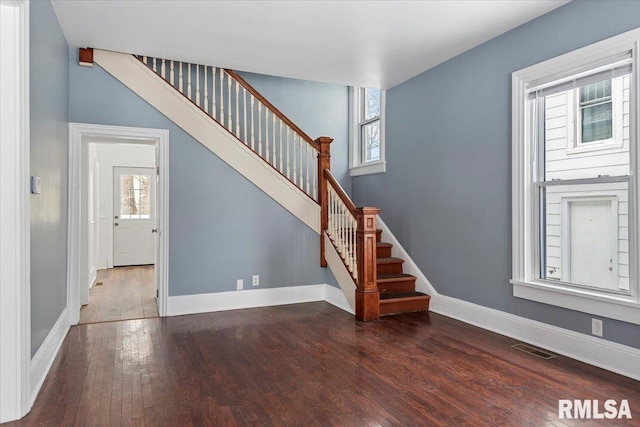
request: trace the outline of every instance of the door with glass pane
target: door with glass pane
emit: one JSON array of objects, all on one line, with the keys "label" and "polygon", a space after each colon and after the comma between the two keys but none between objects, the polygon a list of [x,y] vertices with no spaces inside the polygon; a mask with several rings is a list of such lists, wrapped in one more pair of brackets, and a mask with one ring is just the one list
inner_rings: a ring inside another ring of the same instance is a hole
[{"label": "door with glass pane", "polygon": [[113,258],[115,266],[154,264],[155,252],[155,169],[149,168],[114,167],[114,187],[113,247],[114,251]]}]

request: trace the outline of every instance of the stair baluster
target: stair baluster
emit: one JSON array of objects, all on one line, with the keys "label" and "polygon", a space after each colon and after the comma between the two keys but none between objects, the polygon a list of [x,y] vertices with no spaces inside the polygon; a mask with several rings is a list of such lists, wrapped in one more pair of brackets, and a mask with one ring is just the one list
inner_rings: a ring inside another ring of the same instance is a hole
[{"label": "stair baluster", "polygon": [[204,73],[201,74],[204,76],[204,111],[205,113],[209,113],[209,82],[208,84],[209,77],[209,73],[208,68],[205,64],[204,69]]},{"label": "stair baluster", "polygon": [[253,94],[251,96],[251,147],[255,152],[255,145],[254,126],[254,102],[255,102]]},{"label": "stair baluster", "polygon": [[228,118],[227,125],[227,129],[231,132],[233,132],[232,120],[232,116],[231,95],[231,86],[232,82],[228,75],[227,78],[227,88],[228,112],[227,116]]},{"label": "stair baluster", "polygon": [[191,64],[189,63],[187,67],[187,91],[186,96],[187,94],[188,99],[193,100],[192,95],[192,87],[191,80],[192,82],[191,71]]},{"label": "stair baluster", "polygon": [[201,107],[201,105],[200,100],[201,102],[200,93],[200,66],[196,64],[196,102],[195,100],[197,106]]},{"label": "stair baluster", "polygon": [[218,117],[218,107],[216,101],[216,67],[211,67],[211,109],[212,117],[215,119],[219,118]]},{"label": "stair baluster", "polygon": [[239,108],[239,86],[237,82],[235,82],[235,103],[236,107],[235,116],[236,127],[235,130],[235,134],[237,138],[240,138],[240,122],[239,117],[240,119]]},{"label": "stair baluster", "polygon": [[174,62],[172,59],[170,62],[170,84],[175,87],[175,79],[174,66]]},{"label": "stair baluster", "polygon": [[263,152],[262,129],[262,104],[259,100],[258,103],[258,109],[257,113],[258,117],[258,153],[262,158]]},{"label": "stair baluster", "polygon": [[224,109],[224,76],[223,74],[224,72],[221,68],[219,71],[219,81],[220,87],[219,85],[220,103],[219,101],[220,106],[220,110],[219,123],[224,127],[225,120]]}]

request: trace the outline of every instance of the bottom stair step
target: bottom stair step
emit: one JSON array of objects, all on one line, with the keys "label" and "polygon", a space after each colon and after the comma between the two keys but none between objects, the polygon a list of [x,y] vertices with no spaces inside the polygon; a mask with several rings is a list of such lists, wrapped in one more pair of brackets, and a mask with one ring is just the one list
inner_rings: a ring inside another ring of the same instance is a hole
[{"label": "bottom stair step", "polygon": [[380,294],[380,316],[403,313],[421,311],[428,311],[430,296],[419,292],[407,292],[409,293]]}]

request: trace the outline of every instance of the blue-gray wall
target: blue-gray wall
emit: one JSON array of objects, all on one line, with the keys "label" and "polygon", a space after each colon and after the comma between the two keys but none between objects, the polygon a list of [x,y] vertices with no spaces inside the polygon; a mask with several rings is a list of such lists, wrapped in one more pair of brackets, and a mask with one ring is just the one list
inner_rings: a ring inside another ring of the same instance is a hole
[{"label": "blue-gray wall", "polygon": [[[329,270],[319,267],[319,236],[242,176],[97,65],[91,68],[77,66],[77,51],[70,51],[70,118],[72,122],[169,129],[169,153],[170,175],[169,182],[169,296],[236,290],[236,279],[244,279],[245,289],[251,288],[251,275],[260,274],[260,288],[326,283],[337,285]],[[306,91],[295,82],[299,96],[285,105],[277,105],[305,130],[308,123],[316,123],[314,117],[296,114],[304,109],[306,96],[314,96],[314,90]],[[275,91],[287,92],[288,79],[264,78]]]},{"label": "blue-gray wall", "polygon": [[30,103],[31,175],[41,176],[42,194],[31,196],[31,353],[35,354],[56,321],[66,306],[67,230],[68,108],[69,74],[68,46],[49,1],[35,1],[30,3]]},{"label": "blue-gray wall", "polygon": [[312,82],[302,80],[278,77],[242,72],[241,76],[313,139],[322,136],[328,136],[334,139],[331,145],[331,168],[333,173],[345,190],[350,194],[351,184],[348,168],[348,86]]},{"label": "blue-gray wall", "polygon": [[[381,216],[439,293],[583,333],[590,333],[591,315],[512,297],[511,274],[511,72],[640,26],[640,1],[574,1],[475,48],[388,91],[386,118],[386,173],[353,178],[352,191],[358,204],[381,207]],[[622,322],[604,319],[604,338],[640,349],[640,327]]]}]

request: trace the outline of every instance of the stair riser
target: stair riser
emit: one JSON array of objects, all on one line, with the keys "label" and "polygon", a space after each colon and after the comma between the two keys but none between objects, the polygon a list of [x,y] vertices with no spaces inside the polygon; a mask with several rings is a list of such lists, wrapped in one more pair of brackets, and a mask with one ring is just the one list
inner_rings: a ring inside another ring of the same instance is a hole
[{"label": "stair riser", "polygon": [[397,262],[399,263],[390,263],[378,264],[377,267],[377,274],[381,275],[392,274],[401,274],[403,271],[401,262]]},{"label": "stair riser", "polygon": [[380,230],[376,230],[376,243],[380,243],[381,241],[381,235],[382,231]]},{"label": "stair riser", "polygon": [[429,299],[418,299],[420,300],[402,301],[395,301],[391,300],[387,302],[381,301],[380,306],[380,316],[411,312],[422,311],[429,311]]},{"label": "stair riser", "polygon": [[376,252],[377,258],[387,258],[391,257],[392,248],[390,247],[378,247]]},{"label": "stair riser", "polygon": [[402,281],[378,283],[378,288],[382,294],[387,293],[409,293],[415,291],[415,280],[408,281],[404,280]]}]

